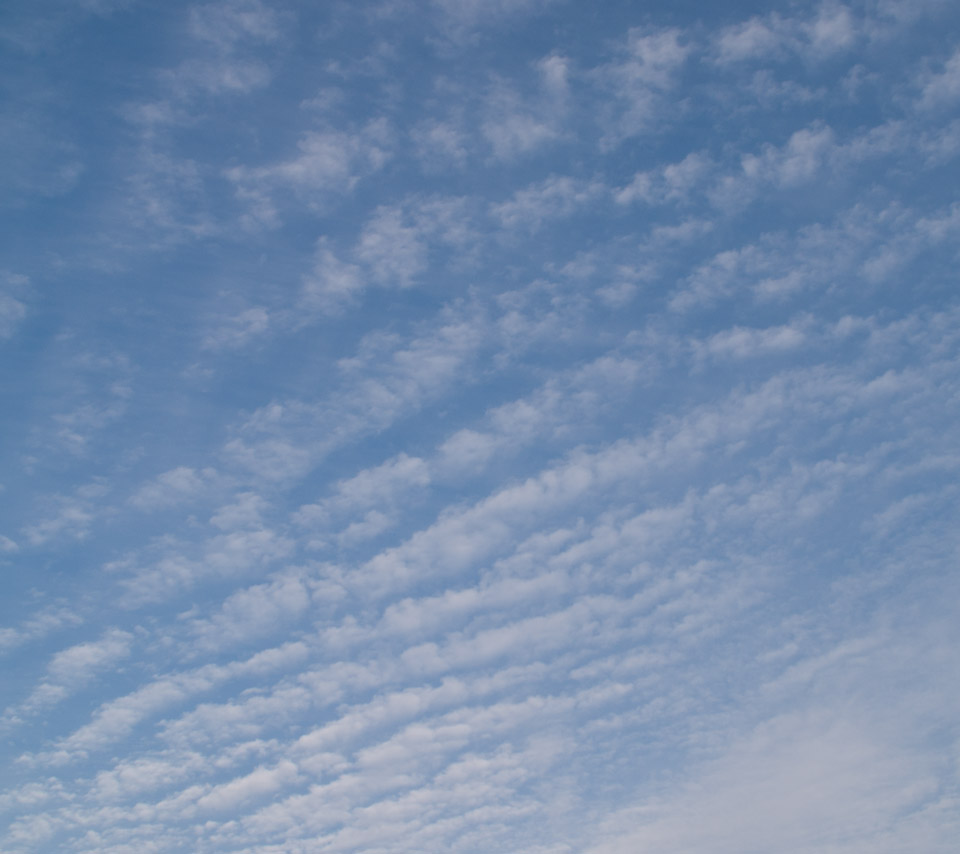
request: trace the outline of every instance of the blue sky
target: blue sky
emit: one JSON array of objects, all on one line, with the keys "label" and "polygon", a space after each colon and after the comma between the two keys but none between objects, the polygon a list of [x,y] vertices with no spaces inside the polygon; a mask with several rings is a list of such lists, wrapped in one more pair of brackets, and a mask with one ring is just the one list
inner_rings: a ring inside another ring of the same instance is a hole
[{"label": "blue sky", "polygon": [[960,836],[960,624],[957,620],[960,316],[956,284],[960,230],[960,7],[946,0],[730,3],[513,0],[372,0],[360,4],[266,1],[8,0],[0,16],[2,86],[0,280],[0,663],[0,848],[5,852],[616,854],[948,854]]}]

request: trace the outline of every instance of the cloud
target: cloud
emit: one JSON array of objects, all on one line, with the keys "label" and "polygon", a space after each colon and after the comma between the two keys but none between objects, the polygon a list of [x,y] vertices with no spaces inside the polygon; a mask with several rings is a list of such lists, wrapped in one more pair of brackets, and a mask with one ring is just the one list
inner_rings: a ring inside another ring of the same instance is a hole
[{"label": "cloud", "polygon": [[310,311],[317,311],[327,314],[335,314],[342,311],[344,307],[355,303],[365,290],[366,284],[359,265],[342,262],[327,246],[326,240],[322,237],[317,244],[316,260],[312,271],[304,277],[301,295],[302,304]]},{"label": "cloud", "polygon": [[[802,852],[821,850],[826,845],[849,854],[921,845],[935,851],[947,850],[950,826],[935,818],[944,805],[943,790],[953,775],[946,765],[916,754],[911,746],[919,730],[927,732],[941,702],[950,702],[939,688],[926,697],[922,711],[892,695],[880,703],[877,697],[909,661],[926,660],[925,640],[891,653],[889,635],[870,645],[853,661],[838,657],[799,691],[808,693],[794,709],[767,717],[725,745],[676,791],[633,808],[610,821],[607,840],[592,845],[588,851],[609,854],[651,846],[673,852],[692,852],[707,844],[721,852],[741,851],[752,846]],[[633,829],[617,833],[625,825]]]},{"label": "cloud", "polygon": [[610,148],[628,138],[651,132],[666,115],[667,105],[665,95],[675,88],[691,49],[683,40],[683,33],[677,28],[661,29],[632,28],[628,33],[620,58],[594,70],[599,85],[610,93],[609,112],[602,142],[605,147]]},{"label": "cloud", "polygon": [[465,307],[447,314],[436,327],[405,340],[387,336],[372,335],[363,342],[353,356],[343,358],[338,365],[342,383],[327,398],[314,401],[275,402],[258,410],[237,427],[238,436],[228,441],[224,448],[227,458],[269,480],[300,477],[336,448],[361,436],[381,431],[406,413],[414,412],[458,381],[466,381],[471,366],[485,344],[486,317],[478,307]]},{"label": "cloud", "polygon": [[[6,406],[1,445],[6,678],[3,851],[380,852],[795,852],[951,851],[956,837],[956,586],[960,324],[953,284],[960,211],[949,193],[960,128],[949,110],[958,13],[941,0],[811,3],[690,16],[689,10],[511,0],[384,0],[356,6],[236,0],[118,6],[109,18],[50,0],[45,12],[15,0],[6,40],[23,38],[11,89],[8,269],[0,296]],[[123,85],[101,87],[95,67]]]},{"label": "cloud", "polygon": [[737,327],[715,334],[703,343],[701,352],[716,358],[747,358],[759,355],[788,352],[803,345],[805,338],[801,323],[799,327],[795,325],[787,325],[760,330]]},{"label": "cloud", "polygon": [[806,60],[821,59],[852,47],[860,35],[858,31],[865,22],[857,19],[848,6],[838,2],[824,2],[819,4],[816,13],[806,18],[786,17],[775,11],[762,17],[758,16],[721,29],[714,38],[715,61],[722,65],[767,60],[783,60],[795,54]]},{"label": "cloud", "polygon": [[652,172],[641,172],[636,174],[630,184],[616,192],[615,197],[617,203],[625,205],[641,200],[649,204],[663,204],[671,202],[684,202],[698,186],[703,186],[705,177],[712,171],[713,165],[707,156],[696,152],[688,155],[681,161],[663,166]]},{"label": "cloud", "polygon": [[312,131],[304,134],[297,142],[299,153],[292,157],[261,166],[235,166],[226,170],[226,178],[235,185],[238,198],[247,204],[249,212],[245,221],[249,227],[274,226],[278,221],[274,198],[280,192],[291,193],[309,206],[321,206],[332,196],[350,192],[362,178],[368,177],[382,168],[390,156],[390,130],[384,120],[368,124],[362,131],[354,133],[343,131]]},{"label": "cloud", "polygon": [[22,755],[21,761],[30,764],[41,763],[59,765],[70,762],[125,738],[141,722],[228,681],[251,675],[263,675],[289,666],[293,662],[302,660],[304,651],[301,644],[289,644],[277,648],[263,650],[245,659],[222,665],[207,664],[195,669],[166,675],[148,682],[130,693],[103,703],[95,710],[90,721],[56,742],[48,752]]},{"label": "cloud", "polygon": [[168,600],[210,579],[241,578],[270,566],[287,557],[293,549],[293,543],[269,528],[251,524],[211,536],[192,548],[182,549],[170,547],[157,559],[149,562],[144,566],[134,566],[120,582],[122,605],[130,609]]},{"label": "cloud", "polygon": [[424,169],[436,169],[439,161],[461,168],[466,162],[469,155],[467,134],[454,121],[428,120],[414,129],[411,133]]},{"label": "cloud", "polygon": [[310,604],[310,591],[305,577],[300,572],[293,571],[279,574],[273,581],[240,590],[228,596],[217,612],[206,618],[191,621],[191,632],[196,639],[194,643],[207,650],[227,648],[237,644],[247,644],[256,639],[291,628],[306,612]]},{"label": "cloud", "polygon": [[426,268],[426,247],[422,242],[417,228],[404,224],[401,211],[395,209],[379,208],[362,231],[356,251],[358,257],[369,269],[373,279],[382,284],[394,284],[404,288],[413,284],[417,275]]},{"label": "cloud", "polygon": [[24,276],[16,274],[4,273],[0,275],[0,339],[10,338],[28,313],[25,303],[20,298],[28,283],[28,279]]},{"label": "cloud", "polygon": [[180,466],[159,475],[152,481],[145,484],[136,491],[129,501],[140,510],[151,511],[193,501],[208,488],[210,481],[216,477],[216,471],[210,467],[199,471],[186,466]]},{"label": "cloud", "polygon": [[536,231],[546,220],[571,216],[601,194],[604,188],[599,182],[578,181],[566,176],[552,176],[542,183],[517,191],[510,200],[493,205],[491,211],[505,229],[514,230],[521,228]]},{"label": "cloud", "polygon": [[542,60],[534,66],[539,91],[525,100],[518,91],[503,80],[495,82],[485,100],[481,130],[491,147],[495,158],[508,161],[531,153],[560,139],[567,110],[567,85],[568,63],[563,57],[553,55]]},{"label": "cloud", "polygon": [[246,41],[270,43],[277,40],[280,36],[279,19],[277,12],[257,0],[228,0],[228,1],[195,6],[189,12],[189,26],[191,35],[198,39],[206,41],[223,50],[229,50]]},{"label": "cloud", "polygon": [[17,718],[23,715],[34,715],[43,710],[62,701],[82,688],[102,671],[114,668],[116,664],[130,656],[133,635],[123,630],[115,629],[105,632],[100,640],[82,643],[56,653],[48,664],[45,677],[22,703],[8,708],[4,714],[4,719]]},{"label": "cloud", "polygon": [[296,766],[287,760],[272,768],[259,768],[245,776],[217,786],[197,800],[196,809],[202,813],[231,811],[242,805],[248,805],[251,800],[262,798],[283,788],[300,779]]},{"label": "cloud", "polygon": [[921,88],[919,108],[925,110],[930,110],[950,103],[960,98],[960,50],[956,50],[953,54],[943,65],[943,70],[938,72],[929,72],[921,78]]},{"label": "cloud", "polygon": [[720,62],[727,63],[765,57],[778,51],[783,41],[782,36],[776,32],[779,28],[780,16],[773,16],[766,21],[755,17],[745,22],[734,25],[723,30],[717,35],[716,44]]},{"label": "cloud", "polygon": [[232,349],[244,346],[252,340],[265,334],[270,326],[270,314],[264,307],[254,307],[245,310],[229,318],[220,326],[206,335],[203,341],[203,347],[211,350]]},{"label": "cloud", "polygon": [[59,496],[56,501],[57,509],[55,513],[40,521],[25,527],[24,532],[29,542],[35,546],[41,546],[56,538],[67,537],[76,540],[82,540],[88,535],[91,527],[97,517],[96,500],[105,495],[109,490],[104,484],[94,482],[78,489],[72,497]]},{"label": "cloud", "polygon": [[515,19],[534,15],[544,10],[557,0],[430,0],[430,4],[440,13],[439,24],[448,37],[458,41],[468,38],[478,29],[493,27]]},{"label": "cloud", "polygon": [[348,516],[358,511],[365,511],[381,507],[391,507],[401,500],[407,500],[410,490],[429,486],[431,479],[430,469],[423,459],[401,454],[376,467],[364,470],[350,478],[337,483],[331,496],[318,503],[301,506],[295,517],[299,524],[309,525],[315,522],[323,522],[334,516]]},{"label": "cloud", "polygon": [[20,622],[18,628],[3,628],[0,632],[0,654],[4,654],[26,643],[46,637],[62,628],[80,625],[84,622],[82,617],[74,611],[62,605],[48,606]]}]

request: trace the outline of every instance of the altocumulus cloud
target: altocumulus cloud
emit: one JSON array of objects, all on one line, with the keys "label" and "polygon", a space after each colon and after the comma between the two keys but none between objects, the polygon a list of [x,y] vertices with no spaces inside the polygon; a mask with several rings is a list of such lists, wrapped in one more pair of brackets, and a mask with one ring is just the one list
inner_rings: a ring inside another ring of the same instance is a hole
[{"label": "altocumulus cloud", "polygon": [[587,5],[539,0],[372,0],[357,7],[286,0],[10,2],[3,14],[3,269],[0,273],[0,461],[0,654],[4,661],[0,849],[11,854],[434,852],[542,854],[953,853],[960,833],[960,630],[956,621],[960,450],[960,303],[957,298],[960,10],[945,0],[705,4]]}]

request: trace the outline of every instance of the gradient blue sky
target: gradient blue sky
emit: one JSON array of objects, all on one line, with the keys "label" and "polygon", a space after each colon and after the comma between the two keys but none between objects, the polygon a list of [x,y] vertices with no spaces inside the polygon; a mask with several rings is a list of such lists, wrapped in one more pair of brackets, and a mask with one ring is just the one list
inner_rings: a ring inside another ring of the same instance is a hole
[{"label": "gradient blue sky", "polygon": [[0,690],[0,851],[90,854],[401,854],[954,854],[960,833],[960,671],[958,472],[960,468],[960,203],[960,6],[948,0],[772,2],[449,0],[138,2],[134,0],[6,0],[0,13],[0,248]]}]

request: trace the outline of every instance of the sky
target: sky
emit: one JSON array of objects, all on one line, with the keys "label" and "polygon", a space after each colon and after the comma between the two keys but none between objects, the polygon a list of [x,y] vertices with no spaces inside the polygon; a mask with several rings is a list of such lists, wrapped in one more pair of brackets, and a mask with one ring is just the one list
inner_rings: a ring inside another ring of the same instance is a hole
[{"label": "sky", "polygon": [[960,252],[960,6],[951,0],[575,2],[571,0],[202,0],[5,0],[0,18],[0,843],[3,853],[135,854],[953,854],[960,834],[960,300],[956,283]]}]

